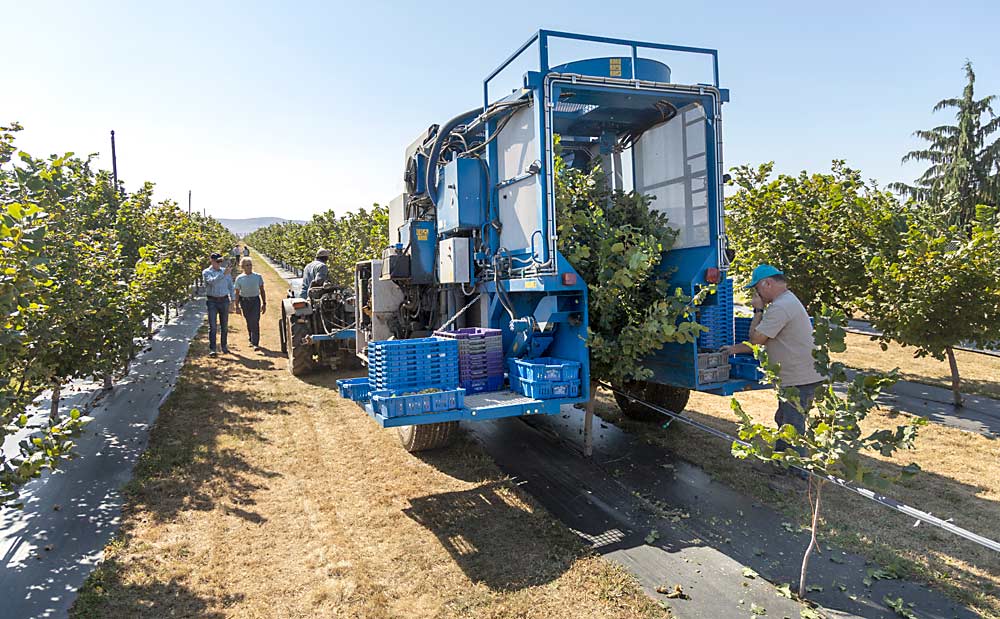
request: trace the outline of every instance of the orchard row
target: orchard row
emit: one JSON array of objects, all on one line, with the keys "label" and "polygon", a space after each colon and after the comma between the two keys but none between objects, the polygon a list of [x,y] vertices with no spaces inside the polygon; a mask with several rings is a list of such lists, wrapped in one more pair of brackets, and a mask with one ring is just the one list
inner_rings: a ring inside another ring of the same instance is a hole
[{"label": "orchard row", "polygon": [[172,202],[153,202],[153,184],[147,183],[132,193],[116,186],[108,172],[94,169],[92,159],[68,155],[37,158],[19,150],[14,141],[20,126],[0,127],[0,319],[4,323],[0,347],[0,440],[29,424],[25,408],[45,388],[53,389],[53,408],[47,427],[21,443],[18,456],[0,455],[0,504],[16,499],[18,487],[66,454],[72,446],[70,438],[83,424],[77,410],[64,417],[57,414],[60,386],[70,379],[88,377],[111,379],[125,368],[136,351],[136,339],[147,334],[150,317],[187,300],[209,253],[231,247],[236,239],[214,219],[184,212]]}]

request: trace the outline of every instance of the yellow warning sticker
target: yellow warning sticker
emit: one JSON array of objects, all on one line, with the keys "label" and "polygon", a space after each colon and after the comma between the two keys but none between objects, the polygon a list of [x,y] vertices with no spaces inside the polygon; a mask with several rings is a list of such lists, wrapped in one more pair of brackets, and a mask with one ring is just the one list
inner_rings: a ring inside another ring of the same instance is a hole
[{"label": "yellow warning sticker", "polygon": [[609,70],[609,75],[612,77],[620,77],[622,74],[622,58],[609,58],[610,65]]},{"label": "yellow warning sticker", "polygon": [[527,289],[531,289],[535,288],[539,285],[538,284],[537,280],[528,280],[524,282],[524,287]]},{"label": "yellow warning sticker", "polygon": [[429,236],[429,230],[425,228],[418,228],[416,231],[416,237],[418,241],[427,241]]}]

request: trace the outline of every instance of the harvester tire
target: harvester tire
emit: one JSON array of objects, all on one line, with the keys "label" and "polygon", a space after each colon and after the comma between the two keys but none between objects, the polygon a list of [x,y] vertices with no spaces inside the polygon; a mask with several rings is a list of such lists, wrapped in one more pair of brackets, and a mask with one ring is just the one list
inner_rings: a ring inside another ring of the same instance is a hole
[{"label": "harvester tire", "polygon": [[625,417],[639,421],[665,421],[671,418],[643,404],[640,400],[659,406],[673,412],[679,413],[683,411],[690,397],[690,390],[683,388],[643,381],[644,382],[630,382],[618,388],[633,395],[637,400],[618,393],[614,394],[615,400]]},{"label": "harvester tire", "polygon": [[410,453],[445,447],[453,441],[458,425],[458,421],[406,426],[398,427],[398,432],[401,444]]},{"label": "harvester tire", "polygon": [[305,336],[309,334],[308,326],[302,323],[289,320],[286,324],[288,325],[287,336],[288,369],[293,376],[302,376],[313,369],[312,346],[304,342]]}]

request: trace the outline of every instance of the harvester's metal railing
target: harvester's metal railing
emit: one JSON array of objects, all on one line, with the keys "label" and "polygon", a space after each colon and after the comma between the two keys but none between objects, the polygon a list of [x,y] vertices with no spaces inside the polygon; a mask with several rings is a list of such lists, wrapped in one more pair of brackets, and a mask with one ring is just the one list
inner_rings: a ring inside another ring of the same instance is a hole
[{"label": "harvester's metal railing", "polygon": [[717,89],[719,85],[718,51],[714,49],[675,45],[589,35],[542,29],[535,33],[500,65],[484,79],[483,91],[484,97],[484,110],[489,104],[489,83],[508,67],[534,43],[538,42],[539,71],[544,74],[549,70],[548,39],[562,39],[622,46],[631,49],[631,79],[635,79],[635,75],[639,49],[651,49],[703,55],[709,55],[712,60],[713,84]]},{"label": "harvester's metal railing", "polygon": [[[810,470],[793,466],[791,467],[837,485],[879,504],[954,534],[996,552],[1000,552],[1000,542],[982,536],[944,520],[866,488],[857,486],[847,481],[831,475],[821,475]],[[719,438],[745,446],[750,446],[750,444],[717,429],[670,410],[645,401],[603,382],[597,383],[612,392],[632,399],[660,413],[687,424]]]}]

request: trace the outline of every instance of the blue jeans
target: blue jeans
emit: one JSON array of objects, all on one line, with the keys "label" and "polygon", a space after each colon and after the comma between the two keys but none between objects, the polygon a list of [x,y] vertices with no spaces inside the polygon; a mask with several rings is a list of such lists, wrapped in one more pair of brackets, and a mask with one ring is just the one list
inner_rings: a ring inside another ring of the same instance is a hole
[{"label": "blue jeans", "polygon": [[260,332],[259,322],[260,318],[261,301],[259,297],[241,297],[239,301],[240,305],[240,309],[246,322],[250,344],[253,346],[259,346]]},{"label": "blue jeans", "polygon": [[229,308],[229,300],[222,301],[209,298],[207,301],[209,329],[209,337],[210,351],[216,352],[216,339],[217,331],[221,330],[221,346],[223,350],[228,350],[227,335]]},{"label": "blue jeans", "polygon": [[[779,428],[785,424],[792,425],[800,435],[805,434],[805,417],[790,402],[780,401],[774,419]],[[815,390],[825,383],[821,382],[795,386],[799,391],[799,401],[803,409],[808,412],[815,398]],[[775,452],[783,451],[789,447],[785,441],[779,439],[775,444]],[[800,455],[804,455],[804,448],[795,449]]]}]

